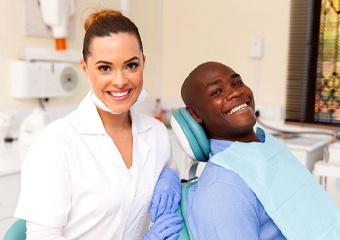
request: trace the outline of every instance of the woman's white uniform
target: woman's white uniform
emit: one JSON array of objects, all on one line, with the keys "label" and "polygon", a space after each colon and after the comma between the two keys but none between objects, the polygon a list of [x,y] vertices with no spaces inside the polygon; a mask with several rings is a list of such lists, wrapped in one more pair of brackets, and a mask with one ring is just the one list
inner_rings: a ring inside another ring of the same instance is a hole
[{"label": "woman's white uniform", "polygon": [[22,167],[21,193],[15,214],[16,217],[51,227],[63,227],[63,236],[68,239],[92,240],[97,239],[141,239],[149,226],[149,210],[154,187],[164,166],[170,164],[171,158],[171,151],[169,139],[166,127],[157,120],[149,116],[131,111],[133,140],[133,165],[131,169],[127,169],[119,152],[111,138],[107,134],[94,104],[88,95],[75,111],[67,116],[48,125],[32,145]]}]

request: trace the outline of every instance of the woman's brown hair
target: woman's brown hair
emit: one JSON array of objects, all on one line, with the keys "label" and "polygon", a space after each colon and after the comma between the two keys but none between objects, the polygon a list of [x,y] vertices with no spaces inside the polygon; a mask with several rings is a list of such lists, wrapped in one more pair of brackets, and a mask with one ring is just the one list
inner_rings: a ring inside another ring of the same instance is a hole
[{"label": "woman's brown hair", "polygon": [[85,30],[85,34],[83,44],[83,58],[86,63],[88,58],[91,54],[90,48],[93,38],[98,37],[110,36],[112,34],[124,33],[128,33],[134,35],[137,39],[141,52],[143,52],[143,47],[139,31],[137,27],[130,19],[126,17],[119,11],[114,10],[110,9],[105,9],[91,14],[87,19],[84,25]]}]

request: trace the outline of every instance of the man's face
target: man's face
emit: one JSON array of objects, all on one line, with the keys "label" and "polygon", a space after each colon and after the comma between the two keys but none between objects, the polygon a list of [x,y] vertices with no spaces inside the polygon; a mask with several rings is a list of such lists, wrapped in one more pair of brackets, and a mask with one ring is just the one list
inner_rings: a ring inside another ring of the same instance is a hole
[{"label": "man's face", "polygon": [[250,88],[243,83],[241,76],[225,65],[215,63],[206,68],[199,71],[190,91],[195,96],[196,102],[193,108],[199,118],[195,119],[203,125],[209,137],[219,139],[238,140],[241,135],[245,135],[251,131],[253,132],[253,127],[257,121],[254,112],[255,106],[253,94]]}]

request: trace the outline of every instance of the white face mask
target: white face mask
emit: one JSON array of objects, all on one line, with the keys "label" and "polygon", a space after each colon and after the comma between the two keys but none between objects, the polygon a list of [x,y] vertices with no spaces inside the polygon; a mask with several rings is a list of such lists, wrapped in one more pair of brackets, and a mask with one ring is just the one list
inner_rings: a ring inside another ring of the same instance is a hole
[{"label": "white face mask", "polygon": [[[102,110],[108,112],[112,114],[120,114],[122,113],[112,111],[112,110],[107,107],[95,94],[93,90],[87,67],[85,61],[84,63],[86,68],[86,72],[89,80],[91,89],[90,93],[90,97],[94,104]],[[144,89],[142,89],[137,100],[131,107],[131,108],[135,107],[138,103],[142,102],[146,97],[147,95],[147,91]]]}]

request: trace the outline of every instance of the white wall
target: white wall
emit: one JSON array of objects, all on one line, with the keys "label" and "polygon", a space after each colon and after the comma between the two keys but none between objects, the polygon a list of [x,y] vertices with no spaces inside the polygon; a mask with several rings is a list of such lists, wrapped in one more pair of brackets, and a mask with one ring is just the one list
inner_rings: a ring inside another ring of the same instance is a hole
[{"label": "white wall", "polygon": [[[193,68],[202,62],[211,60],[224,62],[242,75],[243,79],[250,87],[254,88],[254,80],[259,76],[259,84],[257,104],[264,105],[278,105],[283,106],[285,102],[285,91],[288,48],[289,20],[290,1],[284,0],[279,1],[257,0],[250,1],[230,0],[131,0],[131,18],[140,29],[147,59],[145,73],[145,87],[148,91],[149,98],[161,97],[168,99],[180,99],[180,88],[184,79]],[[24,35],[24,0],[1,0],[0,5],[1,12],[0,19],[0,70],[2,74],[0,92],[0,111],[19,108],[30,108],[38,105],[37,100],[18,100],[11,97],[10,62],[19,58],[20,52],[24,46],[42,46],[54,48],[54,40],[47,38],[28,37]],[[68,40],[68,47],[82,49],[83,24],[88,12],[84,10],[90,7],[109,7],[120,8],[120,0],[76,0],[77,11],[76,16],[76,27],[75,40]],[[81,85],[81,90],[75,97],[56,99],[52,99],[46,106],[77,104],[87,92],[89,87],[85,77]],[[250,58],[250,40],[259,38],[264,40],[264,57],[258,62]],[[256,75],[257,67],[260,74]]]},{"label": "white wall", "polygon": [[[54,38],[46,38],[27,36],[25,34],[24,28],[25,0],[2,0],[0,3],[0,9],[2,13],[0,16],[0,71],[2,73],[0,89],[0,111],[3,110],[27,108],[38,106],[38,101],[34,99],[22,100],[14,99],[11,95],[11,72],[10,65],[12,60],[16,60],[20,58],[22,50],[24,46],[38,46],[54,48]],[[82,42],[84,33],[83,26],[84,21],[89,11],[89,8],[96,7],[119,7],[120,0],[75,0],[77,9],[75,17],[76,27],[75,38],[67,41],[67,48],[82,50]],[[80,90],[75,96],[67,98],[61,98],[51,99],[47,106],[61,105],[78,104],[83,97],[87,92],[89,88],[89,84],[84,75],[82,75]]]}]

